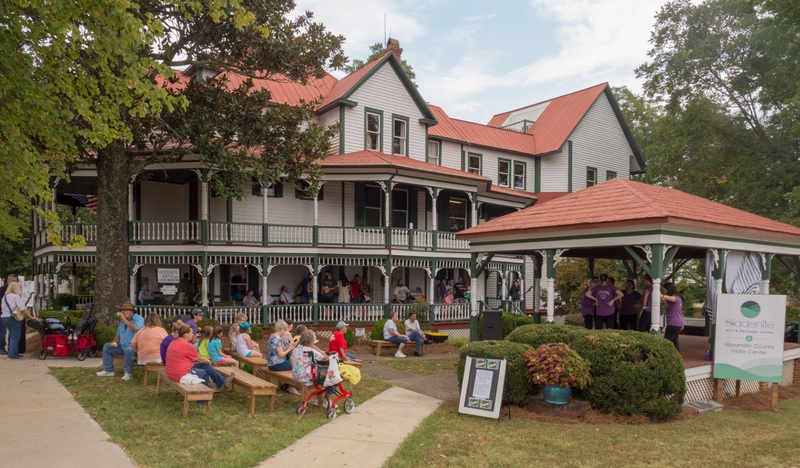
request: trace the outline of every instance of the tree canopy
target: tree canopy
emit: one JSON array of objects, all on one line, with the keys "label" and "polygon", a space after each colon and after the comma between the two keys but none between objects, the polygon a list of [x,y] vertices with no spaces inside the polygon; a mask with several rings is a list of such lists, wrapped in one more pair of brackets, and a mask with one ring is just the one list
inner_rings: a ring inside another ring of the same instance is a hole
[{"label": "tree canopy", "polygon": [[[352,73],[362,68],[367,64],[380,58],[384,52],[384,48],[382,43],[376,42],[369,47],[370,53],[366,60],[355,59],[343,68],[347,73]],[[417,77],[411,65],[406,60],[401,58],[399,61],[402,69],[412,81]]]}]

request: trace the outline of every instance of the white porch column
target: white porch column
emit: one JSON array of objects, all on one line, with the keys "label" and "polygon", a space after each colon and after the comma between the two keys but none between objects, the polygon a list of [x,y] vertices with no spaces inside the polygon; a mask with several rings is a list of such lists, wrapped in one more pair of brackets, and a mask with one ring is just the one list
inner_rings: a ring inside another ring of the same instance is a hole
[{"label": "white porch column", "polygon": [[470,198],[472,202],[471,205],[471,222],[472,222],[471,226],[478,226],[478,208],[477,193],[471,193]]},{"label": "white porch column", "polygon": [[763,280],[761,281],[760,290],[760,294],[764,295],[768,295],[770,294],[769,290],[770,284],[770,280]]},{"label": "white porch column", "polygon": [[549,323],[554,323],[554,294],[555,296],[554,287],[554,278],[546,278],[547,284],[547,316],[546,321]]},{"label": "white porch column", "polygon": [[201,291],[201,295],[202,307],[208,307],[209,303],[208,302],[208,278],[210,271],[205,274],[201,271],[202,284]]},{"label": "white porch column", "polygon": [[390,268],[384,276],[384,304],[390,304],[392,299],[391,290],[391,270]]},{"label": "white porch column", "polygon": [[263,271],[262,278],[262,294],[261,303],[264,304],[268,304],[267,283],[267,273],[266,266],[262,266]]},{"label": "white porch column", "polygon": [[203,176],[201,179],[201,221],[207,221],[209,217],[209,203],[208,184],[207,177]]},{"label": "white porch column", "polygon": [[439,188],[427,187],[432,199],[432,221],[431,230],[435,232],[438,230],[438,224],[437,201],[439,193]]},{"label": "white porch column", "polygon": [[391,199],[390,197],[393,183],[387,181],[385,191],[385,226],[388,230],[390,228],[391,218]]},{"label": "white porch column", "polygon": [[661,297],[661,278],[653,278],[653,285],[651,313],[651,327],[650,331],[651,333],[660,335],[660,319]]},{"label": "white porch column", "polygon": [[318,204],[318,194],[315,194],[314,198],[313,211],[314,216],[313,223],[314,227],[319,225]]},{"label": "white porch column", "polygon": [[312,299],[313,297],[313,303],[315,304],[319,303],[318,295],[319,291],[318,284],[318,276],[317,272],[313,271],[313,267],[308,270],[312,273],[313,278],[312,282],[313,290]]},{"label": "white porch column", "polygon": [[433,305],[435,297],[434,293],[435,283],[435,271],[431,271],[433,272],[429,276],[428,274],[429,279],[428,298],[428,303]]},{"label": "white porch column", "polygon": [[482,287],[484,282],[484,276],[486,273],[485,269],[481,274],[476,277],[473,277],[471,281],[470,292],[470,316],[479,316],[479,298],[481,298],[485,295]]},{"label": "white porch column", "polygon": [[264,224],[268,223],[268,189],[270,184],[262,187],[263,196],[262,203],[262,223]]},{"label": "white porch column", "polygon": [[136,286],[136,274],[134,271],[134,274],[130,276],[129,291],[130,291],[129,298],[130,302],[134,304],[137,304]]},{"label": "white porch column", "polygon": [[134,221],[135,208],[134,205],[134,185],[132,181],[128,185],[128,221]]}]

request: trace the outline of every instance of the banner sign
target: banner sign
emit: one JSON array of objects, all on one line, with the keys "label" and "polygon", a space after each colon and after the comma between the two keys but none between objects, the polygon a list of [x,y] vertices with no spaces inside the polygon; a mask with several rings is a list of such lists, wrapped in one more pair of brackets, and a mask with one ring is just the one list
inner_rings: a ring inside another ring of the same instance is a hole
[{"label": "banner sign", "polygon": [[464,370],[459,403],[459,412],[461,413],[498,419],[500,414],[507,362],[504,358],[494,358],[467,356]]},{"label": "banner sign", "polygon": [[716,324],[714,346],[714,378],[725,379],[781,383],[782,377],[784,349],[783,345],[786,307],[786,295],[752,295],[720,294],[717,301]]},{"label": "banner sign", "polygon": [[157,268],[157,279],[158,283],[180,283],[180,269],[176,268]]}]

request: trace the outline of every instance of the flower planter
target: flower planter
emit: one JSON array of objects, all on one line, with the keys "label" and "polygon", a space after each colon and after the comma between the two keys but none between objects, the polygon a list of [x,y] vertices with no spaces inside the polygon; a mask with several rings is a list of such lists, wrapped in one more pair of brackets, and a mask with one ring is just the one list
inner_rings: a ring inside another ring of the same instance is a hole
[{"label": "flower planter", "polygon": [[555,405],[566,405],[571,397],[572,391],[572,386],[562,387],[554,385],[548,385],[541,388],[546,402]]},{"label": "flower planter", "polygon": [[449,336],[449,334],[442,333],[438,332],[426,332],[425,334],[427,338],[435,343],[444,343],[448,340]]}]

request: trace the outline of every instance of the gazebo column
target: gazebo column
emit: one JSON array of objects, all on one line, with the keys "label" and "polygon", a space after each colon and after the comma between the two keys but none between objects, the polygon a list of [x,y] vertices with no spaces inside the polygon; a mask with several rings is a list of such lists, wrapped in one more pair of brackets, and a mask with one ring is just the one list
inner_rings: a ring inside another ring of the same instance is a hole
[{"label": "gazebo column", "polygon": [[761,294],[768,295],[769,291],[771,275],[771,269],[773,254],[769,253],[765,253],[763,258],[764,262],[762,273],[761,287],[760,290]]},{"label": "gazebo column", "polygon": [[652,303],[651,310],[651,325],[650,334],[660,335],[661,293],[661,283],[665,273],[666,266],[670,264],[678,251],[678,247],[666,246],[662,244],[652,244],[654,245],[635,246],[645,252],[648,262],[644,261],[636,252],[633,248],[625,245],[625,248],[635,262],[639,264],[651,277],[653,281]]},{"label": "gazebo column", "polygon": [[561,256],[566,249],[548,249],[547,251],[539,251],[543,258],[544,271],[545,275],[543,279],[544,285],[547,289],[547,316],[546,321],[549,323],[554,323],[554,306],[555,292],[554,287],[556,272],[555,268]]},{"label": "gazebo column", "polygon": [[438,248],[437,244],[438,238],[438,222],[437,201],[440,189],[435,187],[426,187],[431,196],[432,200],[432,221],[431,225],[432,235],[432,248],[435,252]]},{"label": "gazebo column", "polygon": [[533,292],[533,302],[534,314],[533,313],[534,323],[541,323],[540,305],[541,301],[541,286],[542,264],[536,255],[531,255],[530,257],[534,265]]}]

